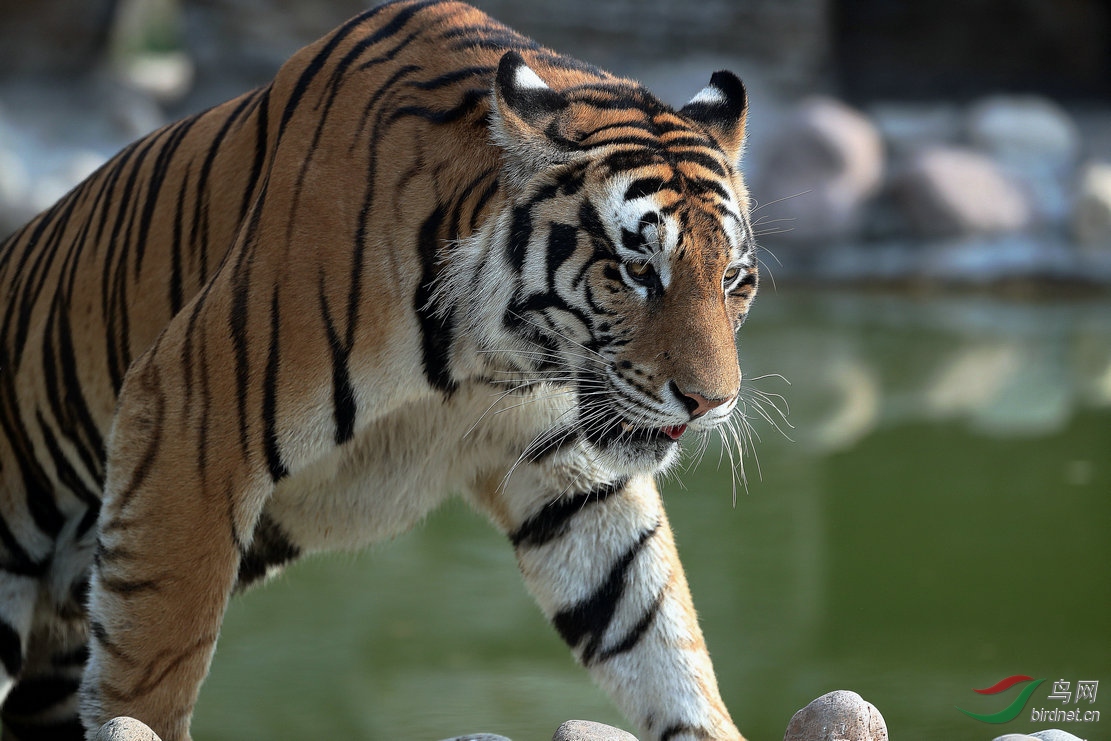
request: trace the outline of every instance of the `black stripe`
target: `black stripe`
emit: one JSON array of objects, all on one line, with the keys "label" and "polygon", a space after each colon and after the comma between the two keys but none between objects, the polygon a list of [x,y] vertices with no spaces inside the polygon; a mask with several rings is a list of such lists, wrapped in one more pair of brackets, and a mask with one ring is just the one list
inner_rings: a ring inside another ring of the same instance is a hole
[{"label": "black stripe", "polygon": [[[37,528],[42,532],[56,538],[65,523],[65,519],[56,504],[55,497],[56,493],[52,485],[46,482],[39,484],[32,484],[25,489],[26,503],[27,508]],[[51,456],[57,456],[54,464],[69,468],[64,459],[53,438],[49,433],[49,428],[45,426],[40,413],[38,420],[42,431],[47,437],[47,443]],[[25,485],[32,483],[25,480]],[[34,467],[41,471],[38,465]],[[55,442],[54,446],[49,444]]]},{"label": "black stripe", "polygon": [[507,309],[503,319],[504,325],[527,337],[533,336],[537,328],[534,323],[524,320],[523,315],[530,312],[536,312],[545,313],[552,310],[568,313],[588,330],[592,325],[592,317],[581,309],[569,303],[557,294],[545,292],[532,294],[524,298],[515,298]]},{"label": "black stripe", "polygon": [[466,91],[458,104],[451,108],[439,110],[417,105],[399,107],[391,116],[389,122],[392,123],[402,118],[412,116],[421,118],[435,124],[445,124],[454,122],[483,107],[488,100],[489,92],[486,88],[473,88]]},{"label": "black stripe", "polygon": [[4,716],[3,720],[5,736],[11,735],[14,739],[23,739],[29,741],[83,741],[85,737],[84,729],[80,721],[76,716],[63,720],[51,720],[42,724]]},{"label": "black stripe", "polygon": [[157,156],[151,173],[146,179],[147,188],[144,197],[144,205],[140,219],[139,230],[135,243],[134,277],[138,278],[147,247],[150,228],[164,182],[174,156],[182,141],[200,116],[193,116],[179,122],[158,137],[165,140]]},{"label": "black stripe", "polygon": [[44,677],[30,677],[23,679],[12,689],[3,705],[4,716],[35,716],[66,700],[77,692],[81,680],[59,676],[46,676]]},{"label": "black stripe", "polygon": [[75,532],[75,538],[79,539],[92,529],[95,525],[99,516],[101,505],[99,500],[94,504],[90,505],[81,519]]},{"label": "black stripe", "polygon": [[609,256],[613,256],[617,254],[616,248],[609,238],[601,218],[597,210],[589,200],[584,200],[580,206],[579,213],[580,227],[590,235],[596,252]]},{"label": "black stripe", "polygon": [[[279,128],[279,137],[284,131],[289,121],[299,105],[302,98],[315,78],[320,72],[339,44],[362,24],[380,12],[392,6],[382,5],[370,9],[353,18],[335,31],[324,48],[305,67],[297,81],[284,108]],[[419,11],[434,2],[416,3],[401,11],[388,23],[377,30],[372,37],[376,39],[385,38],[399,30]]]},{"label": "black stripe", "polygon": [[34,560],[16,539],[14,535],[8,527],[4,518],[0,518],[0,544],[8,554],[7,558],[0,558],[0,570],[17,576],[23,576],[31,578],[38,578],[45,574],[49,564],[49,559],[38,563]]},{"label": "black stripe", "polygon": [[21,638],[14,628],[0,619],[0,661],[9,677],[17,677],[22,669],[23,661]]},{"label": "black stripe", "polygon": [[603,168],[611,175],[620,172],[665,163],[665,158],[661,153],[647,150],[643,147],[639,147],[632,149],[621,149],[603,158],[597,165]]},{"label": "black stripe", "polygon": [[622,227],[621,231],[622,245],[626,250],[639,253],[646,253],[650,252],[645,237],[640,232],[632,231]]},{"label": "black stripe", "polygon": [[553,223],[550,228],[547,253],[547,271],[549,290],[555,292],[555,277],[558,270],[574,253],[577,245],[578,230],[573,225]]},{"label": "black stripe", "polygon": [[280,333],[279,288],[275,286],[271,304],[270,338],[263,390],[263,413],[265,455],[272,480],[278,482],[290,473],[282,460],[277,434],[277,404],[278,374],[280,366]]},{"label": "black stripe", "polygon": [[[114,393],[118,396],[126,372],[132,361],[129,342],[129,302],[127,296],[127,261],[137,201],[135,194],[140,172],[146,159],[158,141],[158,137],[152,136],[142,141],[142,145],[135,150],[134,159],[128,163],[131,168],[122,194],[112,200],[116,205],[116,216],[107,241],[97,243],[106,245],[101,278],[101,293],[102,307],[106,318],[105,339],[109,371]],[[129,224],[124,228],[125,220]]]},{"label": "black stripe", "polygon": [[[37,255],[25,274],[17,273],[17,277],[24,277],[16,322],[16,336],[13,346],[13,358],[16,368],[20,363],[30,329],[33,310],[43,291],[51,272],[51,268],[63,240],[73,209],[75,199],[66,199],[64,208],[52,210],[48,220],[53,228],[47,242],[35,251]],[[17,294],[12,286],[13,301]]]},{"label": "black stripe", "polygon": [[177,196],[172,226],[170,251],[171,263],[169,282],[170,312],[173,317],[180,311],[183,301],[182,249],[184,210],[189,191],[190,172],[186,170]]},{"label": "black stripe", "polygon": [[[262,90],[257,90],[244,96],[232,112],[227,116],[213,139],[208,143],[206,156],[200,170],[194,195],[194,209],[190,234],[190,243],[196,251],[199,264],[199,273],[203,280],[208,274],[209,221],[208,216],[208,206],[211,194],[208,184],[209,178],[221,146],[233,126],[251,106],[256,105]],[[249,192],[254,189],[256,183],[246,183]]]},{"label": "black stripe", "polygon": [[702,739],[707,739],[712,738],[712,734],[704,729],[680,722],[666,728],[659,737],[660,741],[668,741],[682,734],[690,734]]},{"label": "black stripe", "polygon": [[144,484],[153,467],[162,443],[166,401],[161,386],[161,377],[157,367],[152,363],[145,367],[141,376],[136,377],[136,383],[142,383],[144,390],[153,390],[154,404],[152,409],[148,407],[148,413],[144,416],[143,433],[142,438],[146,445],[138,462],[130,473],[130,477],[126,484],[121,488],[119,498],[121,515],[128,506],[137,489]]},{"label": "black stripe", "polygon": [[645,178],[640,178],[632,182],[626,190],[624,194],[624,200],[630,200],[654,194],[663,189],[666,183],[662,178],[656,177],[649,177]]},{"label": "black stripe", "polygon": [[89,654],[89,649],[87,644],[82,644],[76,647],[54,655],[51,660],[52,665],[57,668],[78,667],[82,667],[87,663]]},{"label": "black stripe", "polygon": [[679,162],[687,162],[695,164],[723,178],[728,176],[726,169],[715,159],[709,153],[699,152],[692,152],[686,151],[676,156]]},{"label": "black stripe", "polygon": [[483,215],[484,208],[497,192],[500,186],[500,179],[494,176],[490,181],[485,190],[480,194],[473,207],[470,223],[470,231],[472,232],[476,230]]},{"label": "black stripe", "polygon": [[158,581],[150,579],[124,579],[107,576],[101,573],[98,586],[103,589],[119,594],[130,594],[153,591],[156,592],[161,591],[161,586]]},{"label": "black stripe", "polygon": [[[58,481],[67,490],[78,498],[87,506],[95,504],[99,501],[95,493],[89,490],[63,452],[54,431],[44,418],[41,411],[37,411],[36,415],[43,441],[54,467]],[[51,507],[57,515],[59,528],[64,524],[64,519],[52,501]]]},{"label": "black stripe", "polygon": [[598,657],[599,662],[606,661],[616,656],[634,649],[647,632],[658,614],[662,604],[662,594],[653,602],[639,621],[621,640],[612,646],[605,649]]},{"label": "black stripe", "polygon": [[271,517],[264,513],[261,516],[253,534],[251,544],[241,556],[236,585],[236,590],[242,590],[254,582],[264,577],[270,568],[284,565],[299,557],[301,551],[283,530]]},{"label": "black stripe", "polygon": [[564,535],[569,529],[571,520],[590,505],[603,502],[624,489],[629,480],[622,478],[612,483],[600,485],[586,492],[569,497],[563,497],[547,505],[537,513],[525,520],[509,537],[514,548],[542,546]]},{"label": "black stripe", "polygon": [[333,415],[335,426],[334,438],[337,445],[342,445],[353,437],[357,410],[353,387],[351,382],[349,365],[350,345],[341,340],[330,312],[325,289],[325,278],[323,269],[319,271],[318,294],[332,361],[332,383]]},{"label": "black stripe", "polygon": [[268,151],[268,139],[269,99],[271,88],[267,87],[262,92],[259,98],[256,110],[257,116],[255,138],[255,151],[247,187],[244,191],[240,209],[240,223],[246,215],[251,203],[251,198],[255,185],[259,180]]},{"label": "black stripe", "polygon": [[577,648],[587,639],[581,650],[582,664],[590,664],[595,658],[607,629],[611,623],[626,587],[626,576],[632,563],[648,541],[657,532],[658,526],[642,532],[636,543],[627,550],[613,565],[607,577],[592,595],[573,606],[557,613],[553,618],[553,624],[563,639],[573,648]]},{"label": "black stripe", "polygon": [[253,250],[267,191],[267,183],[264,183],[254,206],[245,236],[239,246],[239,253],[232,271],[232,299],[228,321],[232,337],[235,360],[235,369],[238,415],[241,450],[246,457],[249,450],[248,432],[249,428],[247,404],[250,381],[248,322],[251,264],[250,254]]},{"label": "black stripe", "polygon": [[407,86],[426,91],[432,91],[465,80],[475,78],[491,78],[497,67],[488,65],[472,66],[456,69],[425,81],[415,81],[407,83]]},{"label": "black stripe", "polygon": [[521,273],[527,255],[528,247],[532,232],[531,210],[529,205],[521,205],[513,209],[509,233],[505,248],[506,258],[515,272]]},{"label": "black stripe", "polygon": [[430,305],[430,301],[437,272],[438,249],[441,242],[440,230],[445,216],[445,207],[439,203],[434,211],[427,217],[421,226],[418,237],[418,247],[423,266],[423,276],[414,297],[413,305],[421,326],[423,365],[426,377],[433,387],[450,394],[457,386],[450,369],[450,353],[454,337],[454,314],[441,318]]},{"label": "black stripe", "polygon": [[[62,421],[86,470],[90,473],[98,487],[102,488],[104,483],[104,462],[105,454],[103,438],[88,406],[78,372],[78,360],[74,345],[75,334],[71,326],[69,310],[59,305],[56,333],[58,349],[58,365],[61,371],[61,382],[50,396],[51,409],[56,418]],[[46,362],[44,371],[53,377],[54,372]]]}]

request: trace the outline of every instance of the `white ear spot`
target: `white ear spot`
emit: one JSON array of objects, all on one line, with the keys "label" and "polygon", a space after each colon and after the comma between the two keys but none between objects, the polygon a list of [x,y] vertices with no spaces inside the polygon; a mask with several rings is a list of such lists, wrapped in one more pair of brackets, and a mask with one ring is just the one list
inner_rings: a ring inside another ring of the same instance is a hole
[{"label": "white ear spot", "polygon": [[709,85],[704,88],[690,100],[688,104],[723,105],[727,100],[725,94],[717,87],[713,85]]},{"label": "white ear spot", "polygon": [[549,87],[532,69],[525,65],[521,65],[515,70],[514,77],[514,86],[520,89],[549,89]]}]

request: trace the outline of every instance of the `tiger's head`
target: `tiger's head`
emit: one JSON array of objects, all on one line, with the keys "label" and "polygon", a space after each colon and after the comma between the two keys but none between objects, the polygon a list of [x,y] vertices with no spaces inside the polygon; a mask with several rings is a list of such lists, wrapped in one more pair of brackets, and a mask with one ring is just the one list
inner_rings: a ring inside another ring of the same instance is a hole
[{"label": "tiger's head", "polygon": [[741,380],[735,338],[757,290],[757,263],[745,187],[736,166],[743,145],[747,95],[741,81],[729,72],[720,72],[685,106],[676,112],[633,83],[614,79],[543,79],[514,51],[501,59],[495,82],[489,119],[494,142],[502,151],[502,180],[507,200],[489,233],[482,266],[472,284],[484,343],[525,379],[561,384],[574,391],[574,410],[559,421],[562,428],[573,429],[598,463],[623,474],[660,472],[677,458],[680,437],[687,431],[710,430],[726,422],[738,402]]}]

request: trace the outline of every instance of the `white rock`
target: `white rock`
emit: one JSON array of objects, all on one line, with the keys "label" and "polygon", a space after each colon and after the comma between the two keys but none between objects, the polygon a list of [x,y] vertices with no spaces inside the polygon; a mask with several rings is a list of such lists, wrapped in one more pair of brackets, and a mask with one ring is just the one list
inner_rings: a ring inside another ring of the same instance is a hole
[{"label": "white rock", "polygon": [[973,144],[999,158],[1010,161],[1033,162],[1046,165],[1067,166],[1074,162],[1080,150],[1080,139],[1078,129],[1068,113],[1055,103],[1039,96],[993,96],[976,103],[969,112],[968,133]]},{"label": "white rock", "polygon": [[553,737],[553,741],[637,741],[635,736],[623,730],[604,724],[590,721],[570,720],[560,725]]},{"label": "white rock", "polygon": [[920,236],[941,237],[996,233],[1021,230],[1032,223],[1033,215],[1026,195],[991,159],[975,151],[954,147],[936,146],[925,148],[912,157],[895,188],[897,199],[910,227]]},{"label": "white rock", "polygon": [[100,728],[95,737],[95,741],[160,741],[160,737],[145,724],[138,720],[130,717],[120,716],[109,721]]},{"label": "white rock", "polygon": [[1111,163],[1090,163],[1084,168],[1077,191],[1072,219],[1072,232],[1078,243],[1088,248],[1099,248],[1111,250]]},{"label": "white rock", "polygon": [[888,741],[888,733],[885,721],[877,709],[855,692],[838,690],[819,697],[793,716],[784,735],[784,741]]},{"label": "white rock", "polygon": [[1036,96],[998,96],[988,98],[973,106],[968,116],[968,135],[974,146],[989,154],[1000,163],[1008,174],[1023,186],[1030,196],[1030,203],[1039,222],[1061,226],[1068,220],[1072,206],[1070,195],[1072,176],[1081,146],[1081,138],[1078,127],[1066,111],[1050,100]]},{"label": "white rock", "polygon": [[787,238],[798,241],[821,240],[825,242],[854,235],[859,226],[862,206],[880,188],[885,164],[882,139],[874,125],[861,113],[839,102],[825,98],[811,98],[786,117],[780,129],[763,146],[760,171],[755,174],[752,192],[758,204],[769,204],[766,211],[757,212],[758,220],[789,219]]},{"label": "white rock", "polygon": [[1029,735],[1039,741],[1084,741],[1071,733],[1058,729],[1048,729],[1041,731],[1033,732]]},{"label": "white rock", "polygon": [[925,104],[903,103],[880,103],[871,107],[869,111],[885,142],[893,153],[910,153],[928,144],[946,144],[955,142],[962,136],[965,127],[964,110],[953,105],[931,103]]}]

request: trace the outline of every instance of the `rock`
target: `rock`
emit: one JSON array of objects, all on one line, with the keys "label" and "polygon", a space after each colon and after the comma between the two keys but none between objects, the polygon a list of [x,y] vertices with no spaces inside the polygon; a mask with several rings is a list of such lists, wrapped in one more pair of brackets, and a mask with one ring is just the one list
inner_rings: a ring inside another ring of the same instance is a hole
[{"label": "rock", "polygon": [[1057,729],[1048,729],[1041,731],[1033,732],[1029,734],[1007,734],[997,737],[992,741],[1083,741],[1082,739],[1070,733]]},{"label": "rock", "polygon": [[1048,729],[1046,730],[1034,732],[1030,734],[1031,737],[1040,741],[1083,741],[1082,739],[1068,732],[1057,729]]},{"label": "rock", "polygon": [[95,741],[160,741],[159,736],[145,724],[138,720],[130,717],[122,716],[109,721],[100,728],[95,737]]},{"label": "rock", "polygon": [[444,741],[511,741],[508,738],[500,735],[488,733],[479,733],[475,734],[472,734],[454,737],[450,739],[444,739]]},{"label": "rock", "polygon": [[1043,165],[1066,167],[1074,163],[1080,149],[1079,131],[1068,113],[1055,103],[1039,96],[993,96],[977,103],[970,109],[967,126],[970,141],[979,148],[1004,161],[1028,162]]},{"label": "rock", "polygon": [[1062,224],[1068,219],[1071,205],[1070,190],[1072,175],[1081,146],[1080,131],[1067,112],[1050,100],[1036,96],[995,96],[979,102],[971,108],[968,118],[968,136],[973,145],[992,156],[1014,180],[1020,182],[1029,194],[1031,204],[1040,221],[1053,224]]},{"label": "rock", "polygon": [[855,692],[838,690],[821,696],[796,713],[791,719],[784,737],[784,741],[888,741],[888,733],[884,719],[877,709]]},{"label": "rock", "polygon": [[1032,214],[1026,195],[989,157],[968,149],[943,146],[926,147],[913,157],[894,187],[896,200],[916,236],[944,237],[1019,231],[1032,223]]},{"label": "rock", "polygon": [[884,149],[878,129],[863,114],[833,99],[813,98],[804,102],[784,120],[778,132],[766,143],[760,171],[755,174],[753,192],[760,204],[768,204],[768,212],[758,212],[757,231],[761,220],[787,218],[785,238],[794,241],[845,239],[855,235],[859,227],[863,204],[879,190],[884,171]]},{"label": "rock", "polygon": [[1090,163],[1084,170],[1077,190],[1072,218],[1072,232],[1077,241],[1086,248],[1099,248],[1111,250],[1111,163]]},{"label": "rock", "polygon": [[637,741],[635,736],[623,730],[604,724],[595,722],[578,720],[569,720],[560,725],[553,737],[553,741]]},{"label": "rock", "polygon": [[925,145],[952,143],[960,138],[965,127],[965,112],[956,105],[940,103],[881,103],[870,107],[869,112],[892,155],[909,154]]}]

